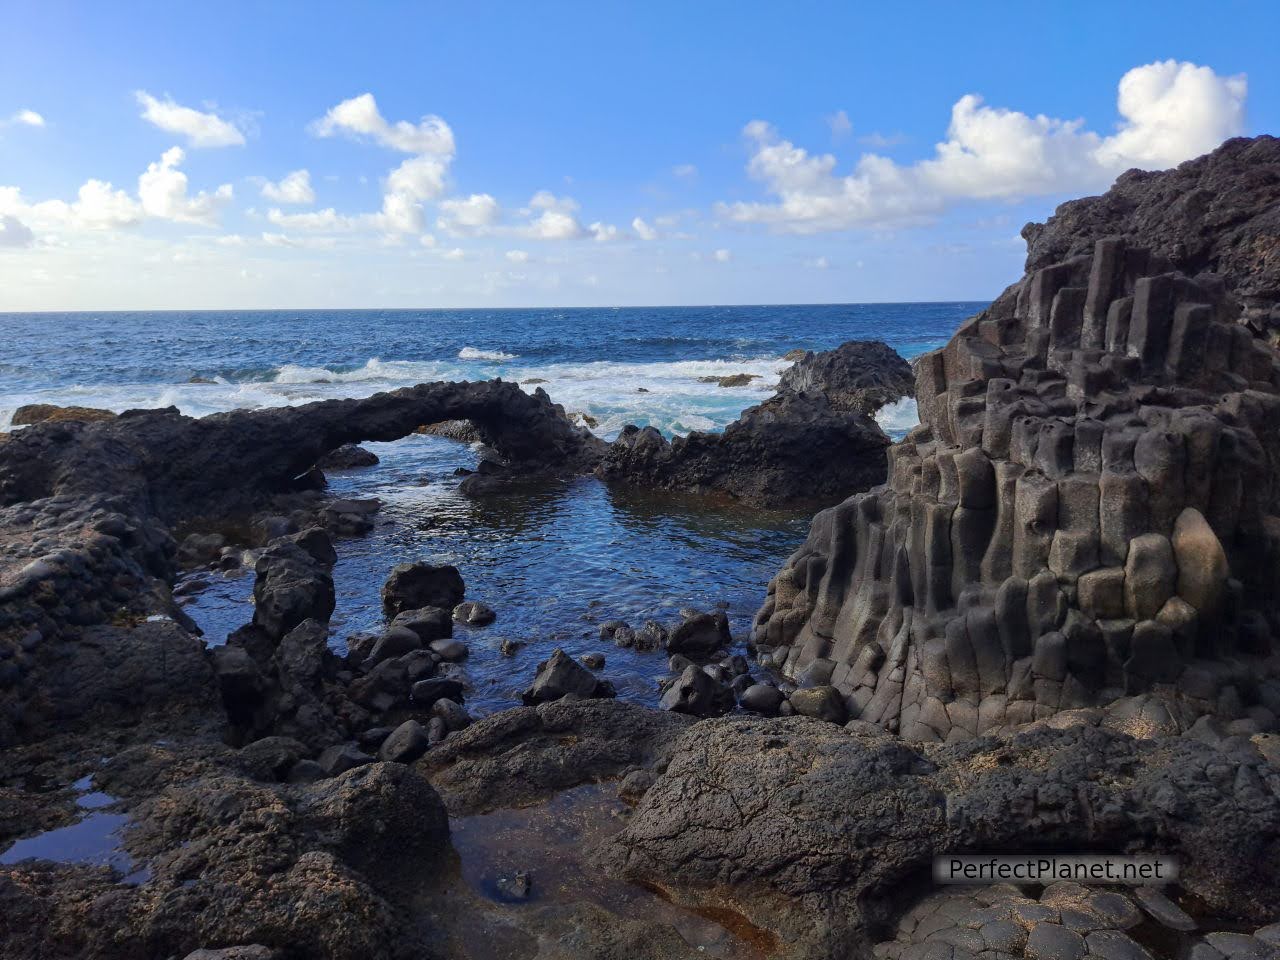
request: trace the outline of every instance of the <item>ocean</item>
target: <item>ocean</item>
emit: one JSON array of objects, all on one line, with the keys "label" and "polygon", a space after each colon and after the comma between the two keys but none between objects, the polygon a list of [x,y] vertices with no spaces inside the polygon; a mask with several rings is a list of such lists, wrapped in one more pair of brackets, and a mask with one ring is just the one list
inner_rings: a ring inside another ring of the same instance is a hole
[{"label": "ocean", "polygon": [[[32,402],[123,409],[174,405],[188,415],[360,396],[426,381],[501,378],[541,387],[569,411],[589,415],[598,434],[610,439],[627,423],[655,426],[668,435],[719,429],[771,394],[791,349],[829,349],[851,339],[882,339],[908,359],[945,343],[960,323],[986,304],[956,303],[523,310],[272,311],[0,314],[0,430],[6,430],[16,407]],[[662,654],[618,650],[599,639],[599,625],[609,620],[677,622],[681,608],[727,608],[736,640],[744,641],[768,580],[806,535],[810,513],[710,506],[698,499],[613,490],[590,476],[493,499],[471,500],[458,494],[456,468],[476,465],[476,451],[446,439],[416,435],[394,443],[367,444],[382,460],[375,468],[329,472],[334,494],[382,499],[378,526],[365,538],[339,541],[332,646],[341,652],[352,634],[377,630],[382,623],[378,591],[392,565],[413,559],[458,565],[469,596],[495,607],[499,621],[482,629],[457,628],[469,645],[467,706],[475,716],[510,706],[556,645],[573,654],[605,652],[604,674],[625,698],[652,703],[667,665]],[[183,601],[211,645],[251,619],[252,574],[201,571],[189,576],[201,587]],[[900,436],[917,421],[913,402],[883,409],[878,419],[891,436]],[[703,379],[738,373],[756,374],[750,386],[726,388]],[[513,658],[498,652],[503,638],[525,645]]]}]

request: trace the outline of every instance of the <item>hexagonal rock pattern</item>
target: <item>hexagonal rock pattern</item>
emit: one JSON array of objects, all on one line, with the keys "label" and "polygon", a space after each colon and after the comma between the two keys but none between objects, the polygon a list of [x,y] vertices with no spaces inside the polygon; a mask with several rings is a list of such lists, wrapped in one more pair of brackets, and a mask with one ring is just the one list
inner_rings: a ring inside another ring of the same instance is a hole
[{"label": "hexagonal rock pattern", "polygon": [[921,425],[889,451],[889,482],[815,516],[808,539],[773,580],[752,631],[755,645],[797,679],[821,661],[855,717],[922,741],[966,739],[1151,690],[1189,704],[1191,717],[1207,714],[1247,723],[1252,733],[1273,730],[1280,703],[1271,625],[1280,625],[1280,501],[1273,482],[1280,453],[1280,361],[1275,350],[1252,332],[1219,276],[1183,276],[1146,250],[1106,237],[1088,254],[1034,271],[962,327],[944,349],[921,356],[915,367]]},{"label": "hexagonal rock pattern", "polygon": [[961,886],[928,894],[899,917],[894,938],[874,945],[873,954],[879,960],[1047,960],[1161,960],[1168,956],[1188,957],[1192,960],[1224,960],[1228,957],[1271,959],[1280,956],[1274,941],[1275,925],[1258,929],[1251,934],[1232,930],[1193,934],[1161,924],[1158,916],[1143,912],[1132,889],[1124,887],[1087,887],[1073,883],[1054,883],[1036,895],[1034,888],[1021,889],[1012,885]]}]

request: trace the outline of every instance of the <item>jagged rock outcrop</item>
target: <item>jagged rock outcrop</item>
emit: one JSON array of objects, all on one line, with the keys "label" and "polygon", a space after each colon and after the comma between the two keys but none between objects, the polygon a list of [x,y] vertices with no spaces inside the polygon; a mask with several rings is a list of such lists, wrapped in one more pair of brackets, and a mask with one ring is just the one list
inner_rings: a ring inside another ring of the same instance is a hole
[{"label": "jagged rock outcrop", "polygon": [[[851,714],[918,740],[965,738],[1151,689],[1176,701],[1178,716],[1210,714],[1263,731],[1275,727],[1280,701],[1273,635],[1280,626],[1280,503],[1275,480],[1280,463],[1280,359],[1251,329],[1230,289],[1265,291],[1267,258],[1233,278],[1176,272],[1164,256],[1116,237],[1091,239],[1087,254],[1035,269],[962,327],[945,349],[922,356],[915,365],[921,425],[889,452],[890,482],[817,515],[808,540],[773,581],[753,632],[756,645],[794,677],[819,663],[846,698]],[[1195,171],[1230,170],[1247,148],[1234,142],[1209,158],[1143,180],[1154,197]],[[1250,178],[1280,176],[1280,159]]]},{"label": "jagged rock outcrop", "polygon": [[833,408],[860,412],[872,416],[882,407],[914,392],[914,377],[910,364],[882,341],[850,341],[830,351],[809,352],[780,375],[778,392],[815,393],[824,395]]},{"label": "jagged rock outcrop", "polygon": [[573,424],[540,388],[528,395],[514,383],[495,381],[421,384],[360,399],[328,400],[294,407],[230,411],[196,419],[180,415],[175,409],[130,411],[105,423],[41,423],[14,434],[0,452],[0,506],[60,495],[89,495],[108,490],[118,497],[131,497],[168,522],[243,512],[265,494],[294,489],[325,453],[362,440],[394,441],[429,423],[462,419],[471,420],[486,442],[520,471],[587,472],[603,453],[605,443]]},{"label": "jagged rock outcrop", "polygon": [[1211,153],[1164,172],[1132,170],[1122,175],[1105,195],[1064,202],[1046,224],[1027,224],[1022,233],[1028,244],[1027,273],[1091,252],[1096,239],[1113,235],[1148,249],[1188,276],[1212,270],[1224,279],[1231,293],[1243,303],[1247,320],[1280,328],[1280,150],[1280,138],[1265,136],[1229,140]]},{"label": "jagged rock outcrop", "polygon": [[608,450],[596,473],[607,481],[653,489],[724,495],[762,505],[827,503],[884,480],[884,455],[889,439],[871,417],[858,412],[835,409],[822,395],[782,393],[752,408],[718,434],[697,432],[669,441],[653,428],[628,426]]}]

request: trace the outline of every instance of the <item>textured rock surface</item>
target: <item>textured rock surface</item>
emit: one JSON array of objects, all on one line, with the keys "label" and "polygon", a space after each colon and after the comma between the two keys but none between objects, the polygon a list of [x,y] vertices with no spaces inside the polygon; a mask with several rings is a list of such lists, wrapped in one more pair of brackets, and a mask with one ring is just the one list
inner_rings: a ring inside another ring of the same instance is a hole
[{"label": "textured rock surface", "polygon": [[827,503],[881,481],[885,475],[883,452],[890,442],[874,420],[864,414],[836,409],[821,395],[782,393],[752,408],[718,434],[697,432],[668,441],[652,428],[627,427],[609,449],[597,472],[604,480],[653,489],[724,495],[758,504]]},{"label": "textured rock surface", "polygon": [[[1178,715],[1210,714],[1273,728],[1280,699],[1272,635],[1279,624],[1280,499],[1273,479],[1280,469],[1280,366],[1275,351],[1253,333],[1227,287],[1263,290],[1265,277],[1180,274],[1156,252],[1104,237],[1070,260],[1039,267],[963,326],[946,348],[920,357],[916,370],[921,426],[889,451],[889,483],[817,515],[808,540],[773,581],[754,628],[753,641],[794,677],[822,663],[856,716],[919,740],[962,739],[1149,690],[1178,702]],[[1226,177],[1242,147],[1231,143],[1197,167]],[[1142,179],[1155,196],[1186,175],[1182,169]],[[1280,177],[1279,161],[1259,175]]]},{"label": "textured rock surface", "polygon": [[1181,886],[1214,914],[1259,925],[1273,920],[1280,906],[1280,774],[1246,741],[1230,752],[1180,737],[1146,741],[1088,726],[1027,731],[1007,739],[987,738],[964,744],[913,749],[896,737],[871,737],[806,717],[770,720],[739,718],[702,721],[679,738],[666,771],[645,794],[628,826],[607,845],[601,856],[629,877],[658,886],[677,899],[736,908],[758,924],[775,930],[793,957],[868,956],[872,931],[883,928],[903,910],[902,889],[926,876],[935,853],[1057,851],[1136,851],[1177,856],[1183,867]]},{"label": "textured rock surface", "polygon": [[914,376],[910,365],[890,347],[879,341],[850,341],[833,350],[816,353],[810,351],[782,374],[779,383],[779,392],[823,394],[834,409],[855,411],[873,416],[882,406],[914,394]]},{"label": "textured rock surface", "polygon": [[1222,275],[1252,320],[1280,324],[1275,308],[1280,301],[1280,139],[1270,136],[1228,141],[1212,153],[1160,174],[1135,170],[1122,175],[1105,195],[1066,202],[1046,224],[1029,224],[1022,233],[1028,242],[1027,268],[1030,272],[1090,251],[1097,238],[1120,235],[1168,260],[1173,267],[1189,274],[1210,270]]}]

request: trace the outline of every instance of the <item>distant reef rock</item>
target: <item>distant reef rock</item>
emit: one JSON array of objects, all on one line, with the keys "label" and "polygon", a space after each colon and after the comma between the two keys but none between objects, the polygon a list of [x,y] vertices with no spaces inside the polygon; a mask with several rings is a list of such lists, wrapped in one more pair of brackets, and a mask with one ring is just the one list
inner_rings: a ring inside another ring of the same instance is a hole
[{"label": "distant reef rock", "polygon": [[[913,385],[911,366],[883,342],[851,341],[832,351],[804,353],[782,376],[776,395],[749,409],[721,433],[697,432],[669,441],[653,428],[628,426],[610,447],[596,473],[608,482],[624,485],[725,496],[760,506],[826,505],[885,480],[884,452],[891,442],[872,417],[881,406],[910,395]],[[731,378],[708,378],[722,386],[745,386],[751,381]]]},{"label": "distant reef rock", "polygon": [[889,450],[888,482],[816,515],[807,541],[773,580],[753,628],[756,647],[793,678],[836,686],[851,715],[920,742],[976,738],[1077,708],[1104,708],[1126,696],[1151,695],[1140,722],[1177,733],[1209,714],[1243,735],[1274,730],[1280,710],[1280,676],[1275,651],[1280,612],[1280,360],[1268,338],[1280,291],[1280,140],[1230,141],[1214,153],[1165,173],[1128,173],[1105,196],[1066,203],[1047,224],[1026,227],[1028,272],[941,348],[916,362],[916,396],[922,424]]},{"label": "distant reef rock", "polygon": [[14,413],[11,422],[13,426],[25,426],[40,423],[65,422],[96,422],[114,420],[117,414],[107,410],[77,406],[59,406],[48,404],[32,404],[19,407]]}]

